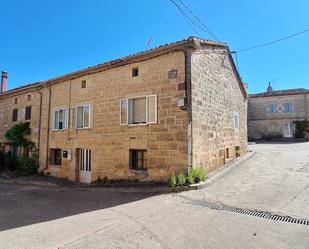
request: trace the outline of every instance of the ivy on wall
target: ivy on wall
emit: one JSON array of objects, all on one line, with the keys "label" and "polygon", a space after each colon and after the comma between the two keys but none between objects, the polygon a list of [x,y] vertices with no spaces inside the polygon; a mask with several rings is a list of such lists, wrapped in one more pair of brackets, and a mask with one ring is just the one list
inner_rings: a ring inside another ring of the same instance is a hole
[{"label": "ivy on wall", "polygon": [[31,130],[30,129],[30,123],[28,122],[23,122],[15,125],[8,130],[7,130],[5,134],[5,138],[10,141],[13,145],[18,146],[20,146],[26,148],[32,148],[34,147],[34,143],[25,137],[28,135],[30,135]]}]

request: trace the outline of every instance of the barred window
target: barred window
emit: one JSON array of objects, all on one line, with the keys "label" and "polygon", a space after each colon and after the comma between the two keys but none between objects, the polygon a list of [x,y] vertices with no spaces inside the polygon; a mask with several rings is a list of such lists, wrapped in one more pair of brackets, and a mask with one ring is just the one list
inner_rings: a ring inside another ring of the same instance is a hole
[{"label": "barred window", "polygon": [[134,170],[147,170],[147,164],[146,166],[147,158],[147,150],[137,150],[134,149],[130,150],[130,168]]}]

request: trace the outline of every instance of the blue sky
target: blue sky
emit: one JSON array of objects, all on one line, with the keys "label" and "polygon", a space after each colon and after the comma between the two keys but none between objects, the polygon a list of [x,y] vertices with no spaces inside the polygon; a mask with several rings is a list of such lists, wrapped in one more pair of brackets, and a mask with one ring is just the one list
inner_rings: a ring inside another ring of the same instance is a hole
[{"label": "blue sky", "polygon": [[[151,47],[179,40],[195,34],[185,21],[181,14],[169,0],[158,0],[154,1],[140,0],[132,0],[128,1],[118,0],[109,1],[105,0],[0,0],[0,70],[6,70],[9,74],[9,89],[28,83],[46,79],[147,49],[147,41],[152,38]],[[308,11],[309,7],[309,1],[305,0],[267,0],[252,1],[244,0],[184,0],[218,37],[222,41],[227,42],[232,50],[237,50],[280,38],[305,29],[309,27]],[[296,37],[269,47],[252,50],[238,55],[239,67],[243,80],[249,84],[250,93],[265,91],[268,82],[274,80],[274,88],[279,89],[305,87],[309,88],[308,70],[309,66],[309,32],[301,36]],[[206,32],[199,31],[201,38],[212,39]]]}]

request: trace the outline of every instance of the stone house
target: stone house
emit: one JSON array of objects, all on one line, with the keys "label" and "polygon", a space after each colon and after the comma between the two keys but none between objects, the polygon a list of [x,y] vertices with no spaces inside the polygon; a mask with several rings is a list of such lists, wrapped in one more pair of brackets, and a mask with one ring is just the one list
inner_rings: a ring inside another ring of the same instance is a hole
[{"label": "stone house", "polygon": [[[247,92],[240,78],[227,44],[192,37],[187,39],[169,44],[143,52],[101,64],[55,78],[0,93],[0,142],[5,143],[4,132],[15,123],[26,119],[26,108],[31,106],[31,138],[36,144],[39,151],[40,169],[53,176],[81,182],[93,182],[100,178],[148,181],[166,181],[171,174],[182,171],[186,172],[192,167],[204,167],[209,171],[242,154],[247,151]],[[16,109],[18,113],[17,119],[13,118]],[[12,149],[8,144],[6,150]]]},{"label": "stone house", "polygon": [[290,138],[294,136],[295,128],[295,121],[309,119],[309,90],[301,88],[296,89],[282,90],[274,91],[269,83],[269,86],[266,92],[262,93],[252,94],[249,97],[248,110],[248,133],[249,139],[255,140],[275,137],[276,138]]}]

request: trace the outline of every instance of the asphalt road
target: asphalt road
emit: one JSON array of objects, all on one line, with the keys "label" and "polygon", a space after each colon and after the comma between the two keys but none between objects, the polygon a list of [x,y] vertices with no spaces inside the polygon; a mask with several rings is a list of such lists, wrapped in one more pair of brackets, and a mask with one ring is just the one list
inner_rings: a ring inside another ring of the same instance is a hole
[{"label": "asphalt road", "polygon": [[54,188],[0,184],[0,248],[10,249],[61,248],[67,249],[88,248],[218,248],[309,248],[309,226],[277,221],[230,212],[214,210],[199,205],[195,205],[193,201],[220,203],[233,207],[254,209],[277,214],[309,219],[309,142],[300,144],[262,144],[250,146],[256,153],[253,157],[234,168],[226,175],[207,188],[202,190],[154,196],[147,194],[119,193],[86,189]]}]

